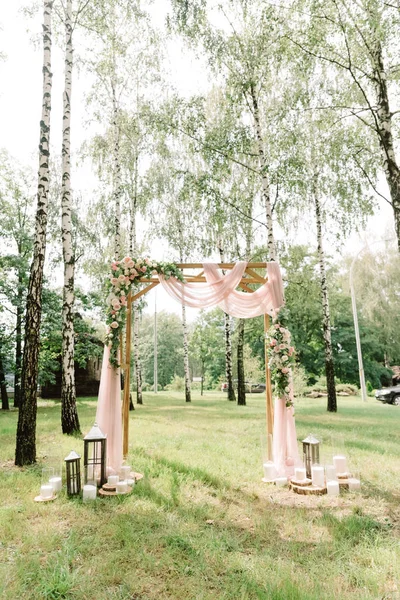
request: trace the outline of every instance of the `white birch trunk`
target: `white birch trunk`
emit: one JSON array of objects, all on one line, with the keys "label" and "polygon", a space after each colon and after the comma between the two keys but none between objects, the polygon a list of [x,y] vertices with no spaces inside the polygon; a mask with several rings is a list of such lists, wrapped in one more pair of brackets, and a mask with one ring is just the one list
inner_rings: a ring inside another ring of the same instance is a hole
[{"label": "white birch trunk", "polygon": [[[186,316],[186,308],[184,303],[182,303],[182,317],[183,339],[184,361],[184,368],[185,390],[185,400],[187,403],[191,402],[191,384],[190,379],[189,358],[188,335]],[[184,258],[181,252],[180,258],[180,262],[183,264]]]},{"label": "white birch trunk", "polygon": [[314,174],[313,181],[313,190],[312,190],[315,207],[317,234],[318,253],[320,269],[321,293],[321,297],[323,312],[323,331],[325,354],[325,365],[328,397],[327,410],[330,412],[337,412],[337,406],[334,368],[331,333],[330,310],[326,276],[325,257],[323,249],[322,236],[322,225],[321,210],[318,191],[318,177]]},{"label": "white birch trunk", "polygon": [[[113,160],[114,164],[113,175],[113,193],[115,216],[114,243],[114,255],[116,260],[121,260],[121,243],[120,230],[121,208],[121,194],[122,196],[121,184],[120,147],[119,149],[120,142],[119,117],[119,109],[116,94],[116,86],[114,77],[113,76],[112,85],[113,117],[114,146],[113,153]],[[113,69],[116,69],[115,64]]]},{"label": "white birch trunk", "polygon": [[270,187],[268,173],[268,166],[266,160],[264,149],[258,102],[255,89],[252,83],[250,89],[253,107],[253,115],[257,140],[259,159],[259,166],[261,171],[262,187],[262,192],[266,217],[267,231],[268,240],[269,260],[276,260],[276,252],[273,228],[272,208],[270,194]]},{"label": "white birch trunk", "polygon": [[[136,382],[137,391],[136,394],[138,404],[143,404],[141,362],[139,344],[139,327],[140,313],[139,302],[132,304],[133,320],[133,332],[134,358]],[[135,166],[132,197],[130,205],[130,256],[137,256],[136,220],[137,200],[138,161],[138,157],[136,154],[135,161]]]},{"label": "white birch trunk", "polygon": [[41,302],[46,243],[49,181],[49,154],[52,76],[51,69],[51,44],[52,40],[51,21],[52,0],[44,0],[43,45],[43,88],[42,111],[40,127],[38,186],[33,257],[29,280],[26,309],[23,363],[21,382],[21,399],[19,411],[16,441],[16,449],[15,464],[21,466],[34,463],[36,459],[36,429],[39,340],[42,307]]},{"label": "white birch trunk", "polygon": [[76,405],[75,373],[74,368],[74,327],[73,320],[75,260],[72,235],[72,220],[71,216],[72,210],[70,149],[71,115],[72,71],[73,66],[72,25],[72,0],[66,0],[65,9],[65,29],[66,37],[65,60],[65,84],[63,96],[63,126],[62,149],[62,220],[61,225],[64,271],[62,326],[62,377],[61,400],[62,404],[61,419],[63,433],[72,434],[80,432],[80,428]]},{"label": "white birch trunk", "polygon": [[383,62],[382,49],[379,39],[376,43],[374,57],[375,61],[374,78],[377,112],[379,144],[381,151],[383,167],[387,183],[389,188],[394,215],[395,227],[399,250],[400,252],[400,169],[395,152],[394,146],[392,122],[392,114],[390,108],[387,84],[387,78]]},{"label": "white birch trunk", "polygon": [[[231,319],[228,314],[224,312],[224,322],[225,344],[225,364],[226,380],[228,385],[227,396],[228,401],[236,401],[235,392],[233,382],[232,354],[231,329]],[[223,264],[225,262],[224,251],[223,253],[222,242],[219,242],[219,248],[220,260]]]}]

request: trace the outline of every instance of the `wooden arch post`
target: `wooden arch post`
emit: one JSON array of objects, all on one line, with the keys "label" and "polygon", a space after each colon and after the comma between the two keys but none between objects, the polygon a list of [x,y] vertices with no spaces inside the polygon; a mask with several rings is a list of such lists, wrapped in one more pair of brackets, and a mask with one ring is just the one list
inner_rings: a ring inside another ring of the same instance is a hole
[{"label": "wooden arch post", "polygon": [[[127,300],[126,336],[125,353],[124,362],[122,359],[122,341],[121,344],[121,365],[124,371],[125,380],[124,384],[123,405],[122,409],[123,421],[123,457],[126,458],[128,454],[129,438],[129,420],[130,386],[131,342],[132,316],[132,305],[138,298],[147,293],[159,284],[157,275],[150,277],[144,277],[139,281],[147,286],[135,294],[129,292]],[[248,264],[239,285],[239,287],[250,293],[255,291],[248,285],[253,284],[264,285],[267,281],[267,276],[263,277],[253,270],[256,269],[266,269],[268,265],[264,262]],[[269,367],[268,366],[267,349],[265,346],[265,366],[266,388],[266,426],[267,434],[272,434],[273,430],[273,411],[272,392]],[[206,283],[202,264],[198,263],[183,263],[175,265],[183,271],[184,277],[186,282],[197,283]],[[270,323],[269,315],[264,314],[264,334],[268,331]],[[220,269],[231,269],[236,265],[233,263],[218,263]],[[193,271],[201,271],[193,275]],[[192,271],[186,275],[185,271]]]}]

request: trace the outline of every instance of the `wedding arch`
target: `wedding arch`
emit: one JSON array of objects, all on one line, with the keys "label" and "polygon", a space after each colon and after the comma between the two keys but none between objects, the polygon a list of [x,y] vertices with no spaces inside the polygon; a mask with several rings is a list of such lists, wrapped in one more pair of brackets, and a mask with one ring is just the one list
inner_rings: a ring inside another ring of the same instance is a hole
[{"label": "wedding arch", "polygon": [[[275,397],[275,420],[274,415],[270,370],[268,363],[267,333],[270,328],[271,317],[275,317],[284,303],[283,285],[278,262],[198,263],[161,263],[145,258],[136,259],[127,256],[123,260],[112,262],[109,286],[107,323],[108,327],[104,352],[96,419],[98,424],[108,438],[107,447],[109,465],[117,471],[128,453],[129,435],[130,374],[131,352],[132,303],[160,284],[172,298],[186,306],[201,308],[218,306],[228,314],[240,318],[251,318],[263,315],[265,336],[266,418],[266,433],[273,435],[274,460],[278,473],[289,473],[298,459],[296,435],[292,405],[287,405],[286,397]],[[120,369],[124,371],[125,383],[121,410]],[[265,269],[265,276],[260,275],[255,269]],[[137,285],[145,286],[136,292]],[[279,331],[286,331],[277,325]]]}]

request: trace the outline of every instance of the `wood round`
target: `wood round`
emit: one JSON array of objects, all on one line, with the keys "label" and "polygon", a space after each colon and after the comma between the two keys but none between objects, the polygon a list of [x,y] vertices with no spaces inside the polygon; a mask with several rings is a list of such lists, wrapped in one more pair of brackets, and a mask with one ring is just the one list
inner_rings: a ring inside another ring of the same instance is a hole
[{"label": "wood round", "polygon": [[293,485],[301,487],[309,486],[312,484],[312,480],[307,478],[302,480],[297,480],[294,478],[292,478],[290,482],[291,482],[291,485]]},{"label": "wood round", "polygon": [[54,501],[57,497],[56,493],[55,495],[54,493],[51,497],[45,498],[41,497],[40,495],[35,497],[34,500],[36,502],[47,502]]},{"label": "wood round", "polygon": [[305,495],[323,495],[327,493],[327,488],[325,487],[320,487],[311,485],[305,486],[293,485],[295,484],[291,483],[291,488],[295,493]]},{"label": "wood round", "polygon": [[99,493],[99,496],[107,497],[110,496],[119,496],[126,495],[130,493],[131,493],[133,488],[128,486],[127,491],[122,493],[118,493],[115,491],[109,491],[105,489],[104,490],[104,485],[103,488],[99,490],[98,495]]}]

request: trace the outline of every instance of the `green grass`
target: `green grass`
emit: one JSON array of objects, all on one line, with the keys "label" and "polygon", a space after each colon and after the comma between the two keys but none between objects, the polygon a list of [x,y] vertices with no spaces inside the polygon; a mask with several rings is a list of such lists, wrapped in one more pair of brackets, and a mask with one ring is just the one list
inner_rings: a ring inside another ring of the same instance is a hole
[{"label": "green grass", "polygon": [[[400,493],[400,409],[370,401],[364,405],[359,398],[341,398],[338,415],[327,414],[324,400],[300,400],[295,410],[299,441],[311,432],[322,438],[326,454],[330,452],[333,438],[343,434],[350,463],[362,472],[362,495],[343,494],[337,499],[301,496],[262,483],[260,437],[265,425],[264,397],[249,396],[246,408],[231,404],[220,394],[209,393],[203,398],[195,394],[191,405],[185,405],[182,393],[145,394],[144,404],[130,414],[131,423],[129,464],[145,476],[130,496],[105,499],[89,504],[67,498],[64,490],[55,502],[41,505],[32,501],[40,489],[41,467],[53,456],[64,457],[73,449],[83,454],[83,441],[61,435],[59,402],[41,402],[38,411],[37,449],[38,464],[21,470],[13,466],[17,412],[0,412],[0,599],[144,600],[189,599],[329,600],[338,599],[374,600],[397,597],[400,581],[399,553]],[[96,405],[93,399],[83,398],[77,403],[83,432],[87,432],[93,423]]]}]

